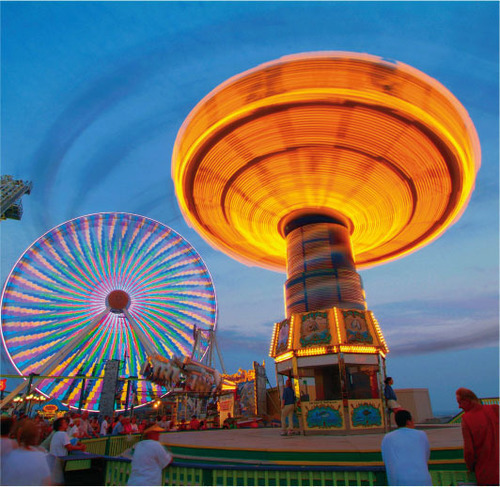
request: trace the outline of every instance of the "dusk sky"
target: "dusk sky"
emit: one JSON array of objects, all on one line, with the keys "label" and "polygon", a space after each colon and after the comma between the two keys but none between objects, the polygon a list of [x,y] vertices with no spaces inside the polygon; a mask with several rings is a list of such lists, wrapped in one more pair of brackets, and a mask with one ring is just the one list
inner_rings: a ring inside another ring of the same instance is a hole
[{"label": "dusk sky", "polygon": [[[434,414],[458,412],[453,391],[464,385],[482,397],[498,397],[499,391],[499,34],[499,3],[493,2],[312,2],[1,2],[1,173],[34,182],[32,194],[23,198],[23,220],[1,222],[1,286],[24,251],[45,232],[67,220],[94,212],[133,212],[161,222],[177,231],[198,251],[213,276],[218,302],[218,340],[229,374],[265,361],[268,377],[275,383],[274,362],[268,355],[273,323],[284,319],[283,274],[244,265],[210,246],[185,222],[178,207],[171,175],[171,156],[177,132],[192,108],[210,91],[231,76],[285,55],[311,51],[344,51],[363,52],[406,63],[437,79],[460,100],[477,128],[483,158],[472,197],[461,219],[430,245],[399,260],[361,271],[369,309],[375,312],[391,351],[387,360],[387,373],[395,378],[394,388],[428,388]],[[2,372],[12,372],[2,354]]]}]

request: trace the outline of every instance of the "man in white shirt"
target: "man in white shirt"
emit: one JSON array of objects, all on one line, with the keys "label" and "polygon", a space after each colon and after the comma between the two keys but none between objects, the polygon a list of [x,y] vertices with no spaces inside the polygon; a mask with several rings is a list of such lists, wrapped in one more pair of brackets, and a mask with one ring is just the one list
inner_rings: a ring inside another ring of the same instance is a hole
[{"label": "man in white shirt", "polygon": [[162,485],[162,475],[163,469],[169,465],[173,459],[172,455],[165,449],[159,441],[159,433],[166,431],[157,425],[154,425],[144,431],[145,440],[141,441],[135,445],[131,466],[131,473],[127,485],[132,486],[157,486]]},{"label": "man in white shirt", "polygon": [[101,424],[100,429],[100,434],[101,436],[105,436],[108,435],[108,430],[110,422],[110,418],[109,416],[105,416]]},{"label": "man in white shirt", "polygon": [[382,457],[386,467],[386,471],[389,485],[407,486],[408,485],[416,486],[427,485],[432,485],[432,480],[428,468],[428,463],[430,456],[430,447],[426,432],[416,430],[411,414],[407,410],[400,409],[395,413],[395,418],[398,429],[387,434],[384,438],[381,445]]},{"label": "man in white shirt", "polygon": [[76,445],[71,444],[71,441],[66,431],[68,428],[68,421],[64,418],[59,418],[54,421],[54,426],[55,433],[52,438],[50,445],[50,453],[54,455],[59,457],[63,456],[67,456],[69,451],[85,451],[85,445],[80,443]]},{"label": "man in white shirt", "polygon": [[81,417],[80,426],[80,430],[81,434],[80,438],[87,438],[98,437],[98,436],[94,431],[90,423],[89,416],[89,412],[87,411],[83,411]]},{"label": "man in white shirt", "polygon": [[69,425],[67,432],[67,434],[71,440],[75,438],[78,439],[82,437],[83,435],[81,423],[81,419],[79,416],[75,415],[72,420],[72,424]]}]

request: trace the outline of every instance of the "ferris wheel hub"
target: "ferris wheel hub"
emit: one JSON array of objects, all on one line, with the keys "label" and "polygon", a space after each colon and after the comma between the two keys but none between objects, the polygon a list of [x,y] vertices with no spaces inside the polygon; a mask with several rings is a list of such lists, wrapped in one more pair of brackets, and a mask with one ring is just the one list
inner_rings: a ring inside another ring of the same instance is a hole
[{"label": "ferris wheel hub", "polygon": [[130,303],[130,297],[125,291],[121,290],[112,290],[108,295],[106,299],[107,303],[111,310],[111,312],[120,313],[125,309],[127,309]]}]

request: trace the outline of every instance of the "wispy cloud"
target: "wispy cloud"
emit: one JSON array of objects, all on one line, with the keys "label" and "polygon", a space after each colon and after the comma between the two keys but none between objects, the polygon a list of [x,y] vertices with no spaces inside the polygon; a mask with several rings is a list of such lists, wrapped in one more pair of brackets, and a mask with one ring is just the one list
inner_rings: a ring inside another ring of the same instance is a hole
[{"label": "wispy cloud", "polygon": [[499,344],[499,325],[498,296],[493,294],[466,299],[442,300],[417,300],[402,302],[396,302],[380,306],[376,313],[391,351],[395,355],[412,355],[438,351],[446,351],[478,348]]},{"label": "wispy cloud", "polygon": [[[374,311],[390,348],[392,357],[406,355],[416,355],[434,352],[475,349],[499,344],[499,326],[498,299],[495,294],[487,295],[468,300],[416,300],[401,302],[395,302],[379,306]],[[219,329],[220,342],[225,350],[240,350],[252,351],[257,354],[268,354],[273,322],[260,322],[248,327],[248,323],[230,328],[224,326]]]},{"label": "wispy cloud", "polygon": [[[72,101],[62,109],[59,115],[52,123],[33,157],[35,171],[33,177],[37,187],[41,189],[38,219],[40,230],[45,230],[53,225],[53,221],[48,221],[50,213],[46,211],[55,195],[56,182],[71,165],[70,154],[83,137],[93,126],[104,121],[113,110],[118,110],[124,101],[140,95],[147,87],[158,71],[165,68],[165,59],[172,56],[176,49],[175,42],[170,44],[160,43],[153,43],[126,57],[126,61],[119,61],[114,65],[108,66],[105,72],[85,80],[85,89],[75,95]],[[67,192],[71,199],[69,208],[74,211],[81,203],[86,194],[120,166],[129,152],[139,145],[147,143],[156,132],[167,125],[170,120],[168,104],[163,103],[163,114],[156,114],[155,120],[129,120],[129,128],[115,139],[109,133],[105,139],[101,137],[102,147],[93,155],[96,148],[95,141],[88,149],[87,157],[82,158],[82,165],[78,181],[77,190]],[[168,156],[165,155],[165,176],[168,177]]]}]

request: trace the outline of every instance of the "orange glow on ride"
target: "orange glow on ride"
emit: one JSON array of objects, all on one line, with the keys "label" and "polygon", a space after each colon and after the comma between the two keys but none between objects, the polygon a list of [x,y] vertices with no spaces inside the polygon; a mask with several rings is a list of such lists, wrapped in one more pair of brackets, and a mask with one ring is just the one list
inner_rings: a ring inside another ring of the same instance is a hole
[{"label": "orange glow on ride", "polygon": [[283,222],[298,212],[328,214],[333,211],[349,220],[354,258],[358,268],[372,266],[404,256],[436,239],[462,214],[469,200],[480,163],[480,147],[474,125],[460,102],[440,83],[412,67],[366,54],[324,52],[288,56],[262,65],[229,79],[210,93],[192,110],[179,131],[173,153],[172,174],[179,203],[186,220],[212,245],[244,263],[282,271],[286,266],[286,242],[282,232]]},{"label": "orange glow on ride", "polygon": [[309,348],[297,350],[297,356],[307,356],[324,355],[330,353],[336,353],[337,349],[336,347],[312,347],[314,348]]},{"label": "orange glow on ride", "polygon": [[294,352],[292,351],[290,351],[276,357],[275,358],[275,362],[277,363],[282,362],[289,359],[293,358],[294,354]]},{"label": "orange glow on ride", "polygon": [[380,350],[379,349],[375,347],[363,346],[346,346],[342,345],[341,347],[340,345],[340,352],[345,353],[371,354],[378,354]]},{"label": "orange glow on ride", "polygon": [[[377,334],[379,340],[382,344],[385,353],[386,355],[390,351],[388,347],[384,337],[380,326],[377,319],[375,317],[373,313],[374,312],[368,311],[369,315],[371,319]],[[385,359],[385,354],[384,356]]]}]

